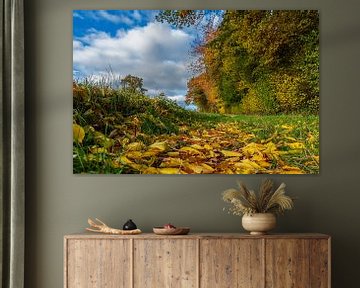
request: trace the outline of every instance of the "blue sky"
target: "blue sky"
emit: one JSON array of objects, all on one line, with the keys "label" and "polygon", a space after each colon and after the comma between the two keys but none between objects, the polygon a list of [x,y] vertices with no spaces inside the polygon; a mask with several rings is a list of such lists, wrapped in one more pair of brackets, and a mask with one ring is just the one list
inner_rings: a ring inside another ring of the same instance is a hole
[{"label": "blue sky", "polygon": [[73,25],[74,36],[79,37],[85,36],[87,34],[89,29],[94,29],[99,31],[103,31],[108,33],[114,37],[118,29],[128,30],[136,26],[141,27],[145,26],[149,22],[154,21],[154,16],[158,12],[155,10],[73,10],[73,19],[74,27]]},{"label": "blue sky", "polygon": [[149,90],[149,94],[154,95],[163,92],[172,99],[182,103],[186,92],[186,84],[190,75],[188,68],[190,61],[189,53],[197,32],[191,29],[183,30],[178,30],[164,23],[159,23],[153,20],[158,11],[150,10],[73,10],[73,70],[74,78],[89,77],[95,78],[107,75],[110,67],[115,76],[123,77],[129,74],[144,78],[144,87]]}]

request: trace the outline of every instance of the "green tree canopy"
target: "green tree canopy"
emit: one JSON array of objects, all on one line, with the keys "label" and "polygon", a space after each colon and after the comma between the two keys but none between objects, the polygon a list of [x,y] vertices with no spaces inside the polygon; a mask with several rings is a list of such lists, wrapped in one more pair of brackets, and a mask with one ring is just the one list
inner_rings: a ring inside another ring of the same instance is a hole
[{"label": "green tree canopy", "polygon": [[143,94],[148,90],[144,88],[143,87],[143,79],[139,77],[128,74],[128,75],[121,79],[121,84],[123,89],[127,89],[133,92],[139,92]]},{"label": "green tree canopy", "polygon": [[198,105],[203,111],[214,105],[203,105],[207,103],[216,103],[218,111],[226,113],[251,113],[272,114],[280,112],[302,112],[319,113],[319,16],[318,11],[312,10],[228,10],[221,14],[221,20],[216,26],[205,24],[213,18],[208,15],[216,15],[214,11],[196,10],[164,10],[156,17],[160,21],[164,21],[181,28],[201,23],[208,28],[201,31],[203,34],[200,42],[196,43],[194,50],[198,56],[197,65],[193,66],[197,75],[188,83],[189,90],[187,99]]}]

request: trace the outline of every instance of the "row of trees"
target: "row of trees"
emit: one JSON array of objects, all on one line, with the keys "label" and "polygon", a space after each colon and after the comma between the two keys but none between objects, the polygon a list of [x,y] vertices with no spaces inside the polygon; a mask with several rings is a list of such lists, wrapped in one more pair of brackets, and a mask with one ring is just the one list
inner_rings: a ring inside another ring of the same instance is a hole
[{"label": "row of trees", "polygon": [[188,83],[187,102],[196,104],[201,111],[226,113],[268,114],[296,112],[319,113],[319,18],[318,11],[282,10],[246,10],[224,11],[219,22],[218,11],[190,10],[165,10],[158,15],[158,21],[166,21],[178,27],[197,25],[202,25],[202,34],[201,41],[194,46],[194,51],[198,56],[198,60],[192,67],[196,74]]}]

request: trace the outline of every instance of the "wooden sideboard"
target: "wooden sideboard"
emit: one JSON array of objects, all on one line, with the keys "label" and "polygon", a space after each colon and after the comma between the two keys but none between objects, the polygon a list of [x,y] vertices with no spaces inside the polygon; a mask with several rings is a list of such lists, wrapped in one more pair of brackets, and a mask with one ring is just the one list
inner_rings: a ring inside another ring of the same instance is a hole
[{"label": "wooden sideboard", "polygon": [[64,239],[64,288],[171,288],[175,287],[188,288],[291,288],[327,288],[331,287],[330,237],[322,234],[275,234],[259,236],[252,236],[245,234],[207,234],[203,233],[180,236],[160,236],[153,234],[144,234],[133,236],[121,236],[90,234],[67,235]]}]

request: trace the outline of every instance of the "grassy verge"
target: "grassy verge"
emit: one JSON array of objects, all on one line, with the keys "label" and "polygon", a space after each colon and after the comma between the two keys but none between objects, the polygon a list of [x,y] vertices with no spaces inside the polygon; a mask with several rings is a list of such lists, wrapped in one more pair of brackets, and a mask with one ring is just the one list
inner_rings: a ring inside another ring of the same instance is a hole
[{"label": "grassy verge", "polygon": [[236,174],[255,173],[285,173],[290,172],[315,174],[319,172],[319,117],[311,115],[285,115],[263,116],[209,114],[186,110],[167,98],[161,96],[150,98],[140,93],[127,90],[118,90],[90,85],[74,84],[73,121],[75,125],[73,152],[73,173],[113,174],[150,173],[178,174],[187,173],[232,173]]},{"label": "grassy verge", "polygon": [[242,130],[255,134],[252,141],[260,143],[269,142],[275,142],[279,150],[288,153],[283,153],[282,158],[289,164],[300,168],[306,173],[314,174],[319,173],[319,117],[315,115],[281,115],[259,116],[245,116],[244,115],[232,117],[233,120],[238,122]]}]

